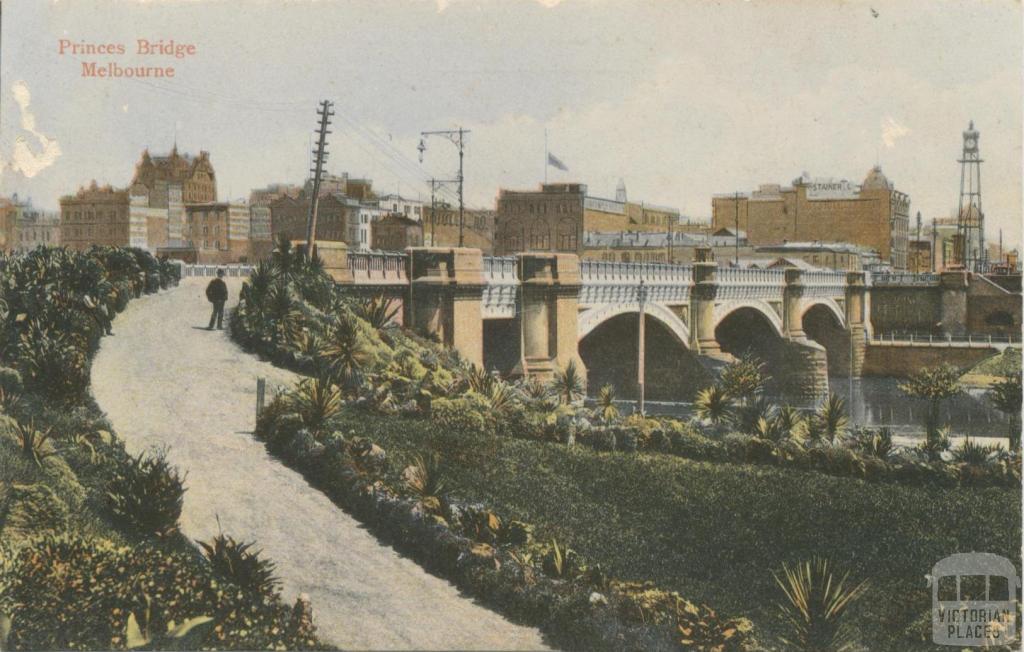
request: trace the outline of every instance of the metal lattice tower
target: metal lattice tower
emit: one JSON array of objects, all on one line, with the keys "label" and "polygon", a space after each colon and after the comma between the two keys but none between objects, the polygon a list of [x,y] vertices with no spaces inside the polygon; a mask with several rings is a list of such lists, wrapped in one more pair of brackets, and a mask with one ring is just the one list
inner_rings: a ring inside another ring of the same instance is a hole
[{"label": "metal lattice tower", "polygon": [[973,271],[982,271],[987,261],[984,232],[984,214],[982,208],[980,165],[983,161],[980,157],[978,144],[979,134],[971,120],[967,131],[963,131],[963,147],[962,156],[958,161],[961,165],[961,176],[957,231],[957,239],[955,245],[957,263],[965,269]]}]

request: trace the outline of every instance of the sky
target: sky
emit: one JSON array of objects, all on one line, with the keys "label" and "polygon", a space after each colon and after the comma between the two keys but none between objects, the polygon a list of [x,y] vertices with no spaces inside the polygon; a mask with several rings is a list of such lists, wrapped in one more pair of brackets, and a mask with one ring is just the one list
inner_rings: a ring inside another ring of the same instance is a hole
[{"label": "sky", "polygon": [[[306,178],[318,100],[335,102],[328,169],[373,179],[376,190],[429,199],[429,177],[454,178],[458,160],[455,146],[439,137],[427,138],[422,164],[417,150],[422,131],[466,127],[465,194],[470,206],[493,207],[498,188],[534,188],[542,180],[586,182],[592,195],[612,196],[621,177],[632,200],[677,207],[692,217],[710,216],[712,194],[751,190],[763,183],[789,183],[802,173],[860,182],[876,163],[926,221],[954,213],[959,193],[961,133],[972,119],[981,133],[983,202],[991,241],[1002,227],[1008,243],[1021,238],[1022,130],[1022,10],[1018,2],[853,1],[539,0],[221,1],[3,0],[0,39],[0,193],[27,196],[44,208],[58,208],[59,197],[91,181],[126,186],[144,147],[153,153],[210,151],[221,198],[237,198],[271,182],[301,182]],[[174,66],[175,77],[141,79],[82,77],[82,64]],[[181,58],[137,55],[137,38],[195,45],[195,54]],[[125,45],[123,56],[59,54],[59,42]],[[545,144],[570,170],[545,168]]]}]

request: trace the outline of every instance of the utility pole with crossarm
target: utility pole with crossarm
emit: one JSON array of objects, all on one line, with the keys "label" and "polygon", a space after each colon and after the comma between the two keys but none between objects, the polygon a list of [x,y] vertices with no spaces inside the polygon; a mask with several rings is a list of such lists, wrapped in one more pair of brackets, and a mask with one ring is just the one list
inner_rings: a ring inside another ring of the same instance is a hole
[{"label": "utility pole with crossarm", "polygon": [[424,153],[426,149],[425,139],[430,136],[440,136],[448,139],[457,147],[459,156],[459,168],[457,180],[458,184],[459,214],[459,240],[458,247],[464,247],[464,199],[463,188],[464,182],[463,167],[465,136],[471,132],[460,127],[456,130],[421,131],[421,139],[418,147],[420,163],[422,163]]},{"label": "utility pole with crossarm", "polygon": [[312,195],[307,223],[306,244],[305,254],[307,259],[312,260],[315,242],[319,194],[319,189],[323,174],[323,167],[328,155],[326,148],[326,138],[329,133],[330,117],[334,115],[332,108],[333,102],[323,99],[317,112],[320,117],[317,145],[313,151],[314,159],[314,164],[310,171],[312,175]]}]

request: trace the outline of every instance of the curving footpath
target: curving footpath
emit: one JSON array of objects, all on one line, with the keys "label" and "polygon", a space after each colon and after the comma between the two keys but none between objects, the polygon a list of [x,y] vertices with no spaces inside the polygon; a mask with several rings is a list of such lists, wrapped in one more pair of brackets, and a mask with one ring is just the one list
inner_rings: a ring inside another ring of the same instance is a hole
[{"label": "curving footpath", "polygon": [[[295,376],[241,351],[223,331],[203,331],[210,314],[204,292],[207,279],[184,279],[179,288],[133,301],[114,323],[114,337],[104,338],[92,370],[93,395],[133,454],[155,446],[169,446],[168,459],[188,474],[181,530],[191,539],[210,539],[220,528],[237,539],[254,540],[277,565],[285,599],[292,602],[301,592],[310,595],[322,639],[345,649],[547,649],[538,630],[516,625],[461,594],[453,585],[425,572],[421,567],[376,540],[360,524],[295,473],[272,458],[251,434],[254,422],[256,377],[267,377],[268,389],[293,383]],[[237,297],[240,281],[228,278],[232,301]]]}]

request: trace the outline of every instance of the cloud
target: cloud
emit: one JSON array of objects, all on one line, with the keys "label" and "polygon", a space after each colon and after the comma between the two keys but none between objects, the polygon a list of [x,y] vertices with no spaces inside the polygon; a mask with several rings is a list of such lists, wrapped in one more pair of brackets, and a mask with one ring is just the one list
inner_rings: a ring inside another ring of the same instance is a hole
[{"label": "cloud", "polygon": [[22,173],[25,177],[31,178],[54,163],[61,154],[60,146],[57,141],[36,130],[36,118],[30,110],[31,96],[28,86],[23,80],[13,83],[12,94],[20,110],[21,118],[21,128],[32,136],[38,144],[38,152],[34,151],[30,145],[27,137],[23,135],[18,137],[15,143],[10,166],[13,171]]},{"label": "cloud", "polygon": [[882,131],[882,141],[885,146],[890,149],[894,147],[897,140],[910,133],[909,129],[898,122],[891,116],[886,116],[882,121],[881,127]]}]

